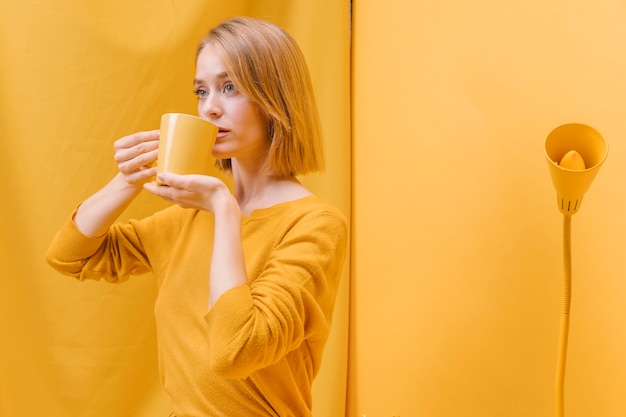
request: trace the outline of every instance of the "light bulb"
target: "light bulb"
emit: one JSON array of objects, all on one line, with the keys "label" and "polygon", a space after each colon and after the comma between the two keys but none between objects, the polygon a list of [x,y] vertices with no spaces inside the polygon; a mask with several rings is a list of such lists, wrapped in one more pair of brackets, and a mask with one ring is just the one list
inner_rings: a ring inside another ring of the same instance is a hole
[{"label": "light bulb", "polygon": [[584,160],[578,152],[574,150],[571,150],[565,154],[560,161],[559,164],[560,167],[572,170],[585,170],[586,168]]}]

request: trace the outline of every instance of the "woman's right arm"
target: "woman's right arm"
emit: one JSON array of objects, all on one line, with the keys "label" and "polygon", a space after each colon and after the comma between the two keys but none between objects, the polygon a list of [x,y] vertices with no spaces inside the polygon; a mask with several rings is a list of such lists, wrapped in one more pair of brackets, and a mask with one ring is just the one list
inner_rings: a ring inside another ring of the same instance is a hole
[{"label": "woman's right arm", "polygon": [[156,167],[152,166],[158,155],[159,130],[135,133],[117,140],[114,145],[115,153],[115,158],[119,171],[113,179],[101,189],[83,202],[79,207],[73,219],[79,230],[85,235],[95,237],[103,235],[140,192],[143,188],[143,184],[151,180],[156,175]]}]

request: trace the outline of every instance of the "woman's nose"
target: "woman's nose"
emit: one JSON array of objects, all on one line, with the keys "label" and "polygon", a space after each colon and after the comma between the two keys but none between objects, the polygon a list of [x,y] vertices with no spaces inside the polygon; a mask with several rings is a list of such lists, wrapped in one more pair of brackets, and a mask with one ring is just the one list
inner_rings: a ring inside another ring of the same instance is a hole
[{"label": "woman's nose", "polygon": [[199,110],[198,108],[199,113],[209,118],[215,118],[221,116],[222,112],[222,108],[219,99],[216,94],[210,94],[209,96],[199,102]]}]

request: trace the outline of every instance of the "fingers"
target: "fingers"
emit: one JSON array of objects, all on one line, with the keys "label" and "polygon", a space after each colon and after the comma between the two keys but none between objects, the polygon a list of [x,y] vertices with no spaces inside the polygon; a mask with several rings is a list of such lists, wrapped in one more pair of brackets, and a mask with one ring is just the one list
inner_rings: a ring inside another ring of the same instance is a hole
[{"label": "fingers", "polygon": [[114,159],[118,165],[119,170],[126,175],[131,174],[143,168],[148,167],[155,161],[158,155],[159,135],[159,130],[136,133],[122,138],[115,142],[114,146],[115,152]]},{"label": "fingers", "polygon": [[184,208],[196,208],[211,211],[212,201],[215,196],[215,191],[221,188],[227,189],[223,182],[217,178],[208,176],[191,174],[187,175],[181,175],[168,172],[164,172],[157,175],[161,185],[157,185],[156,182],[152,182],[144,184],[144,189],[166,200],[174,203]]},{"label": "fingers", "polygon": [[182,182],[185,182],[179,179],[183,177],[176,174],[164,173],[158,175],[160,185],[155,182],[148,182],[143,185],[145,189],[153,194],[173,203],[177,204],[184,208],[191,206],[185,204],[186,197],[188,197],[191,193],[187,190],[183,188],[179,188]]},{"label": "fingers", "polygon": [[153,179],[157,172],[157,167],[141,167],[134,171],[127,173],[123,173],[125,177],[127,182],[131,184],[142,184],[149,181]]},{"label": "fingers", "polygon": [[153,130],[149,131],[135,133],[121,138],[116,141],[114,145],[115,148],[128,148],[146,141],[154,140],[158,141],[160,130]]},{"label": "fingers", "polygon": [[126,136],[116,141],[114,145],[115,152],[114,159],[118,166],[119,171],[125,176],[127,182],[131,184],[142,184],[149,180],[156,175],[156,169],[154,165],[158,155],[159,135],[159,130],[152,130],[154,131],[141,132]]},{"label": "fingers", "polygon": [[175,203],[174,199],[170,196],[171,192],[169,191],[167,186],[159,185],[155,182],[147,182],[143,184],[143,188],[153,194],[164,199],[165,200],[170,202]]},{"label": "fingers", "polygon": [[200,194],[213,192],[216,187],[223,185],[222,181],[214,177],[200,174],[190,174],[182,175],[170,172],[162,172],[158,174],[158,179],[162,186],[163,185],[175,189],[188,192],[195,194]]},{"label": "fingers", "polygon": [[194,175],[185,175],[185,176],[169,172],[163,172],[158,174],[158,179],[162,185],[175,188],[182,189],[187,189],[189,186],[190,179]]},{"label": "fingers", "polygon": [[158,149],[154,150],[149,150],[143,151],[137,155],[133,157],[127,157],[131,159],[117,160],[117,157],[115,162],[118,162],[118,170],[126,175],[134,174],[132,173],[150,168],[153,168],[153,164],[156,160],[158,155]]}]

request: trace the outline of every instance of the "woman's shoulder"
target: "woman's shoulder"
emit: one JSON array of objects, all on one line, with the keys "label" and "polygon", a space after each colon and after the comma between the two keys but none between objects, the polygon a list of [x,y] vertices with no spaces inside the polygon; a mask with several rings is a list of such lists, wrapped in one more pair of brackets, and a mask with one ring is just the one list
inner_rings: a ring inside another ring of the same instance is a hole
[{"label": "woman's shoulder", "polygon": [[318,224],[325,223],[336,223],[346,225],[347,221],[346,216],[334,205],[324,198],[314,195],[311,195],[287,201],[282,201],[271,206],[254,210],[249,216],[244,216],[244,222],[248,222],[263,221],[267,223],[272,222],[286,224],[311,220]]}]

